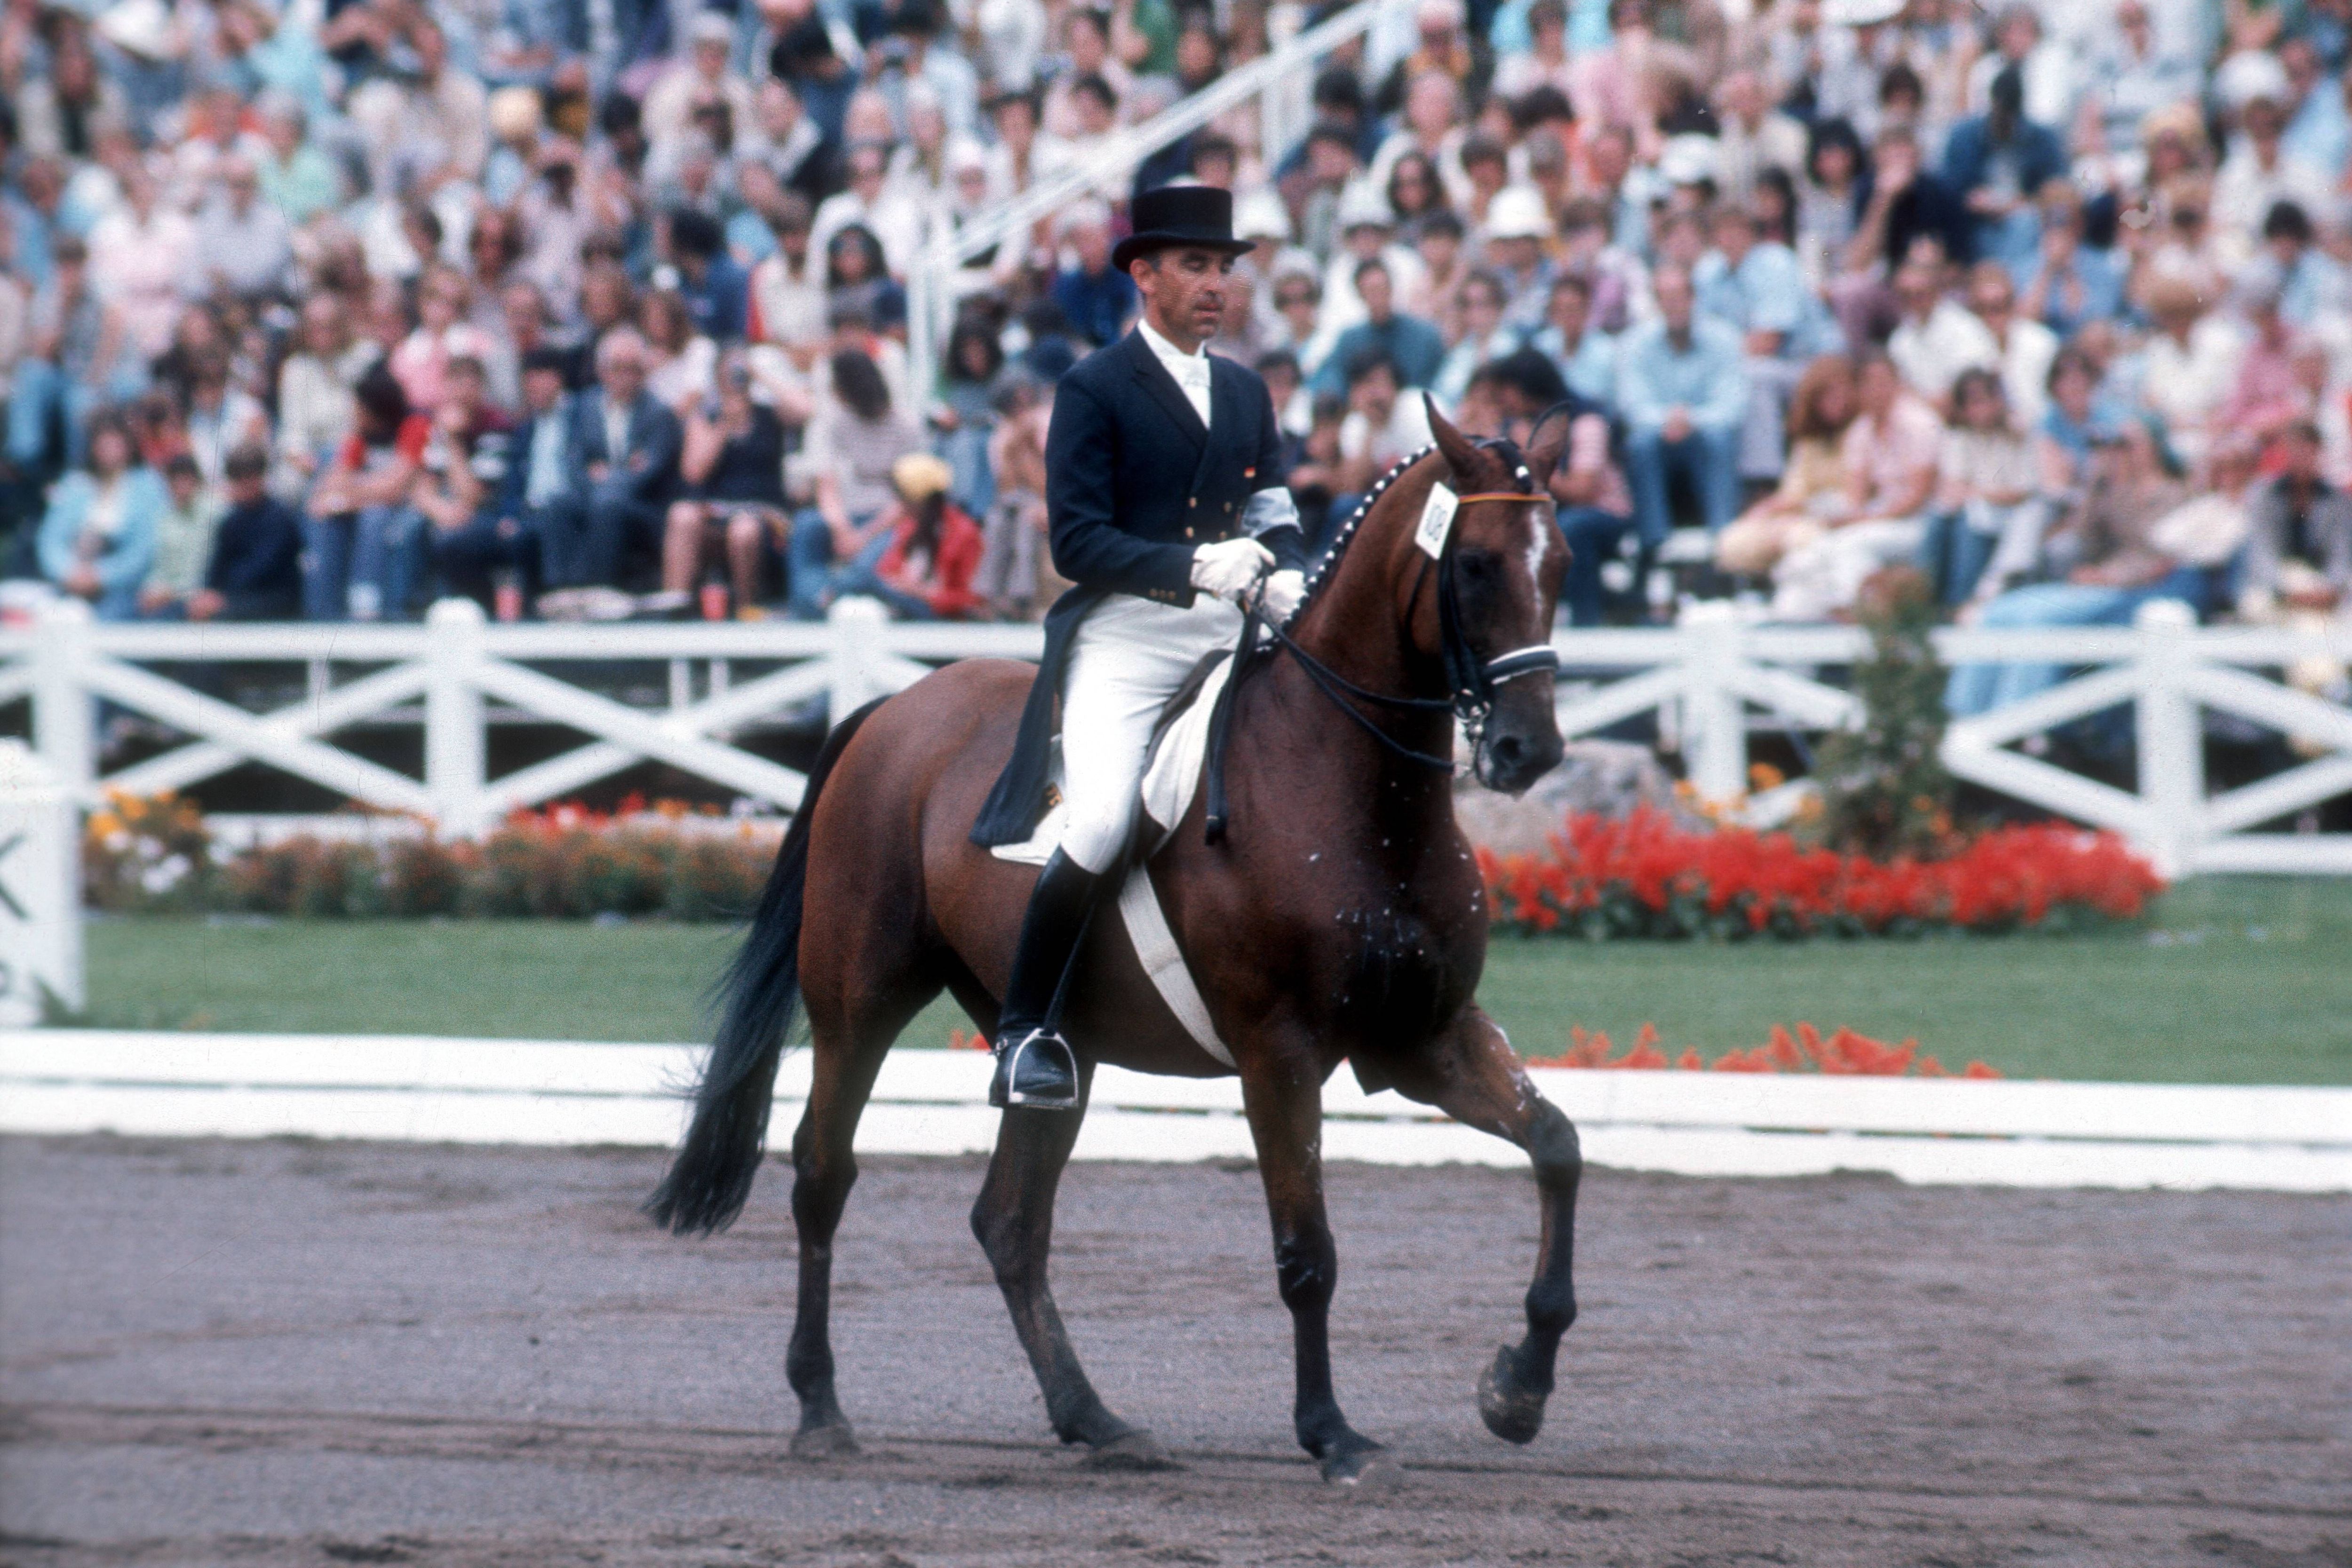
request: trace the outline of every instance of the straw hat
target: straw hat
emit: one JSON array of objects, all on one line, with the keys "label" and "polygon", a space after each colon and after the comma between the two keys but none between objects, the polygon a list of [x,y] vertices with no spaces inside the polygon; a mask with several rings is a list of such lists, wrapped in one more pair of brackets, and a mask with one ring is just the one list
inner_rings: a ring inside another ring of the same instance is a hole
[{"label": "straw hat", "polygon": [[951,471],[946,461],[928,452],[909,452],[895,460],[889,472],[893,489],[908,503],[919,503],[946,491],[951,483]]}]

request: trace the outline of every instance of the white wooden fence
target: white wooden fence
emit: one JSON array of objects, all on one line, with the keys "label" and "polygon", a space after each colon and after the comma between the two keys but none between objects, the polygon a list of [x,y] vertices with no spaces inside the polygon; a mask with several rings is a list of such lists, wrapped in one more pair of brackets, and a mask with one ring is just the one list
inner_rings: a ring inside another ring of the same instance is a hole
[{"label": "white wooden fence", "polygon": [[[429,816],[447,833],[478,833],[513,809],[569,795],[647,758],[782,809],[797,805],[803,775],[730,742],[730,732],[823,698],[836,714],[917,679],[936,663],[973,656],[1036,657],[1035,626],[889,622],[871,601],[851,599],[824,624],[488,625],[470,602],[442,603],[423,625],[97,625],[71,603],[50,609],[29,629],[0,632],[0,708],[29,696],[35,743],[52,771],[87,802],[114,789],[141,795],[184,787],[250,760],[302,777],[368,806]],[[2178,606],[2157,605],[2134,627],[1940,631],[1937,647],[1947,663],[2019,660],[2061,664],[2076,673],[2039,698],[1951,726],[1943,754],[1955,774],[2052,812],[2124,834],[2172,876],[2226,870],[2352,874],[2352,836],[2255,830],[2352,790],[2352,710],[2288,689],[2273,673],[2314,654],[2352,660],[2352,637],[2189,626]],[[1854,699],[1820,676],[1862,654],[1864,635],[1851,627],[1749,627],[1727,618],[1664,628],[1562,631],[1554,637],[1566,670],[1558,708],[1565,733],[1589,734],[1650,712],[1703,796],[1727,801],[1746,791],[1751,735],[1776,728],[1815,733],[1855,721]],[[2119,705],[2132,708],[2138,760],[2137,788],[2120,789],[2024,753],[2018,742]],[[2294,736],[2318,754],[2251,784],[2213,795],[2205,783],[2202,714],[2211,710]],[[172,674],[173,667],[276,664],[309,669],[304,696],[273,711],[253,713]],[[188,737],[187,743],[109,773],[100,770],[95,720],[100,700],[151,718]],[[493,777],[488,773],[488,726],[526,718],[582,731],[584,742],[555,757]],[[334,737],[364,721],[421,725],[424,764],[415,777],[355,754]],[[583,684],[620,666],[656,672],[665,701],[638,706]]]},{"label": "white wooden fence", "polygon": [[[1541,1089],[1577,1121],[1587,1157],[1601,1165],[1703,1175],[1798,1175],[1843,1169],[1888,1173],[1916,1184],[2352,1191],[2352,1089],[1937,1080],[1533,1068]],[[305,1136],[499,1143],[669,1145],[682,1131],[694,1047],[372,1037],[260,1036],[0,1030],[0,1130],[34,1134],[109,1131],[130,1136]],[[1078,1158],[1171,1161],[1250,1156],[1237,1080],[1163,1079],[1103,1068],[1077,1148]],[[984,1104],[991,1059],[981,1052],[905,1049],[887,1058],[856,1141],[866,1153],[963,1154],[992,1149],[999,1115]],[[1367,1097],[1343,1069],[1324,1089],[1326,1157],[1389,1164],[1472,1163],[1524,1168],[1520,1152],[1387,1092]],[[796,1050],[783,1062],[770,1142],[786,1143],[808,1089],[809,1054]]]}]

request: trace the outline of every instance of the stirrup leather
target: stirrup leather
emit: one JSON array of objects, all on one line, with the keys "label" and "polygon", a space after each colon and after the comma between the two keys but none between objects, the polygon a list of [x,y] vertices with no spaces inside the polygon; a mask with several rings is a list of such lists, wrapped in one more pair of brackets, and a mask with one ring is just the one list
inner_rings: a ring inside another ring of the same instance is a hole
[{"label": "stirrup leather", "polygon": [[1067,1040],[1058,1032],[1043,1026],[1027,1030],[1016,1039],[1009,1033],[995,1043],[996,1064],[989,1096],[991,1105],[1001,1109],[1015,1107],[1061,1110],[1076,1109],[1079,1103],[1078,1075],[1075,1054]]}]

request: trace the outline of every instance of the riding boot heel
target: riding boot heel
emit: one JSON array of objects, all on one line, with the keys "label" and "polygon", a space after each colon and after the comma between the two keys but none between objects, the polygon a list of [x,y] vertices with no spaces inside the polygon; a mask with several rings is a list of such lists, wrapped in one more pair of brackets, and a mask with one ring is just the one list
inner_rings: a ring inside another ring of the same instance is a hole
[{"label": "riding boot heel", "polygon": [[1047,863],[1031,896],[1002,1006],[994,1048],[997,1058],[989,1102],[999,1108],[1019,1106],[1045,1110],[1075,1110],[1078,1103],[1078,1070],[1074,1050],[1056,1026],[1055,1003],[1104,879],[1056,851]]}]

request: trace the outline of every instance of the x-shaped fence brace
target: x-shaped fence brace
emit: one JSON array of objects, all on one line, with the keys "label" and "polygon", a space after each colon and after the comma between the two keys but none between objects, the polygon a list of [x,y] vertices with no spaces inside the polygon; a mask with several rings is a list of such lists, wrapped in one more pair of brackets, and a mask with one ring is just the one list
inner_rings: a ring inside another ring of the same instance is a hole
[{"label": "x-shaped fence brace", "polygon": [[[799,805],[805,776],[726,742],[727,732],[793,705],[829,696],[835,711],[920,679],[934,660],[978,653],[1034,654],[1031,628],[886,626],[836,626],[841,642],[771,649],[681,653],[667,642],[591,635],[568,641],[558,627],[494,645],[475,627],[453,626],[457,637],[345,651],[341,659],[383,667],[267,712],[255,713],[129,660],[162,658],[143,635],[127,652],[104,652],[93,627],[73,665],[76,689],[155,719],[193,740],[96,781],[99,788],[143,795],[181,789],[250,760],[379,808],[438,816],[448,832],[473,832],[515,809],[559,797],[644,760],[661,762],[788,811]],[[2118,629],[1957,633],[1944,650],[1951,663],[2027,659],[2063,665],[2075,673],[2028,700],[1949,725],[1942,756],[1958,777],[2169,850],[2172,860],[2231,863],[2268,840],[2245,831],[2352,790],[2352,711],[2237,668],[2278,663],[2284,645],[2269,633],[2180,633],[2167,639]],[[1565,664],[1629,673],[1563,690],[1557,710],[1564,735],[1591,734],[1653,710],[1676,713],[1694,783],[1717,795],[1743,790],[1750,707],[1792,731],[1836,730],[1860,721],[1858,700],[1806,672],[1857,658],[1861,640],[1846,628],[1758,632],[1717,625],[1654,631],[1564,633],[1558,640]],[[628,705],[532,667],[574,660],[671,663],[720,658],[793,660],[762,676],[657,710]],[[2011,749],[2019,741],[2126,704],[2137,705],[2142,751],[2139,790],[2128,791]],[[2197,742],[2200,708],[2234,713],[2326,752],[2252,784],[2207,797]],[[482,774],[479,705],[490,699],[593,738],[558,755],[492,779]],[[331,743],[325,736],[419,699],[428,708],[426,778],[420,781]],[[431,708],[455,696],[469,755],[436,759]],[[42,689],[33,658],[0,665],[0,705]],[[209,662],[284,661],[273,640],[268,651],[216,651]],[[2352,870],[2352,838],[2326,848]]]},{"label": "x-shaped fence brace", "polygon": [[[824,658],[808,658],[688,704],[656,712],[614,700],[510,660],[482,655],[452,668],[421,659],[399,663],[267,713],[256,714],[117,658],[92,655],[81,668],[87,690],[199,739],[101,778],[100,788],[141,795],[173,791],[253,760],[379,808],[428,815],[452,805],[419,781],[318,739],[426,693],[436,680],[455,679],[475,691],[598,739],[481,784],[467,812],[471,826],[493,821],[509,811],[554,798],[644,760],[660,761],[787,810],[798,806],[805,775],[711,737],[829,690],[835,675]],[[929,667],[887,654],[866,662],[867,683],[895,690],[921,677]]]}]

